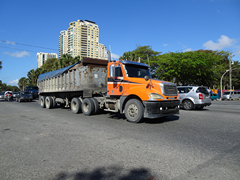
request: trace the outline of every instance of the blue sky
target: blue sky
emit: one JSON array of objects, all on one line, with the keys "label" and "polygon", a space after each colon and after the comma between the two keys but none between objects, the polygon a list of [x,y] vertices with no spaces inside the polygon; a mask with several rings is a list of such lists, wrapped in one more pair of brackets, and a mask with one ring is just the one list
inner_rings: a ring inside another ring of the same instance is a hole
[{"label": "blue sky", "polygon": [[37,68],[37,61],[36,56],[37,52],[58,53],[58,39],[61,30],[67,30],[70,22],[80,20],[90,20],[95,22],[99,27],[99,41],[107,47],[112,52],[114,57],[121,56],[124,52],[133,50],[139,45],[143,46],[150,45],[154,51],[158,51],[163,53],[172,52],[182,52],[201,49],[222,50],[228,50],[234,55],[233,60],[240,60],[240,0],[132,0],[71,0],[0,0],[0,59],[3,67],[0,71],[0,80],[9,85],[17,85],[18,80],[22,77],[26,77],[29,70]]}]

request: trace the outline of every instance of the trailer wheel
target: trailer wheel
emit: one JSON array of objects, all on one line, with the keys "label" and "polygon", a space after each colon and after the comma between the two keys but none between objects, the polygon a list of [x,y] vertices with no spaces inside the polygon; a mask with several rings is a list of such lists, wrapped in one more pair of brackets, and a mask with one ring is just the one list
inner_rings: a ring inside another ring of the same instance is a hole
[{"label": "trailer wheel", "polygon": [[93,98],[90,99],[93,101],[94,107],[94,114],[97,114],[99,110],[99,105],[97,99]]},{"label": "trailer wheel", "polygon": [[127,119],[127,121],[131,122],[132,123],[137,123],[141,122],[141,121],[143,118],[143,111],[144,109],[142,104],[139,100],[135,99],[130,99],[126,104],[124,110],[125,115]]},{"label": "trailer wheel", "polygon": [[40,106],[43,108],[45,108],[45,96],[41,96],[40,101]]},{"label": "trailer wheel", "polygon": [[81,111],[81,101],[77,98],[73,98],[71,101],[71,111],[76,114],[80,113]]},{"label": "trailer wheel", "polygon": [[45,105],[47,109],[51,109],[53,106],[53,101],[51,97],[49,96],[48,95],[45,99]]},{"label": "trailer wheel", "polygon": [[94,106],[93,101],[89,98],[85,98],[84,100],[83,98],[82,105],[82,110],[83,114],[88,116],[94,113]]}]

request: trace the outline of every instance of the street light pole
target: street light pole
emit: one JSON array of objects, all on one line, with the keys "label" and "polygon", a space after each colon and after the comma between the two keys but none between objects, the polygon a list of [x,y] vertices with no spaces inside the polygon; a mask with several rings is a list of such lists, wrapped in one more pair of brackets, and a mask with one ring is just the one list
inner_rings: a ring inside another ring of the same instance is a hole
[{"label": "street light pole", "polygon": [[226,71],[222,76],[220,82],[221,94],[221,100],[222,98],[222,80],[224,75],[229,71],[231,70],[226,70]]}]

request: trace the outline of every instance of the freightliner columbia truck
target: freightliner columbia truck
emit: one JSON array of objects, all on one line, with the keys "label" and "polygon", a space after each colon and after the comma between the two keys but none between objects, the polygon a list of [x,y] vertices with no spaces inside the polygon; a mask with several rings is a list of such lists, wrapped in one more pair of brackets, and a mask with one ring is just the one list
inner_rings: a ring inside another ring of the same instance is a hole
[{"label": "freightliner columbia truck", "polygon": [[73,113],[82,113],[87,116],[98,113],[100,109],[105,111],[118,112],[125,114],[127,121],[137,123],[141,121],[145,118],[153,119],[167,116],[177,114],[179,113],[179,102],[177,88],[173,83],[160,80],[151,79],[150,71],[148,65],[141,63],[125,60],[114,61],[88,58],[84,57],[81,61],[68,67],[63,68],[58,70],[46,73],[39,76],[38,81],[40,100],[40,107],[50,109],[56,107],[57,104],[65,107],[69,107]]}]

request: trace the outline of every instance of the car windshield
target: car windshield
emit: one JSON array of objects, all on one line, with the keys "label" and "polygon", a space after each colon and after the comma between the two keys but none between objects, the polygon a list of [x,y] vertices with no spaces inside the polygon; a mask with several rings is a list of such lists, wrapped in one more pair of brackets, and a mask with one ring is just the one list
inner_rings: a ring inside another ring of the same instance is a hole
[{"label": "car windshield", "polygon": [[21,92],[21,94],[31,94],[28,92]]},{"label": "car windshield", "polygon": [[144,78],[145,76],[149,76],[150,79],[151,77],[150,72],[148,68],[148,67],[139,66],[133,65],[128,65],[130,64],[126,65],[125,66],[125,71],[128,77]]},{"label": "car windshield", "polygon": [[229,92],[224,92],[223,95],[229,95],[231,93]]}]

